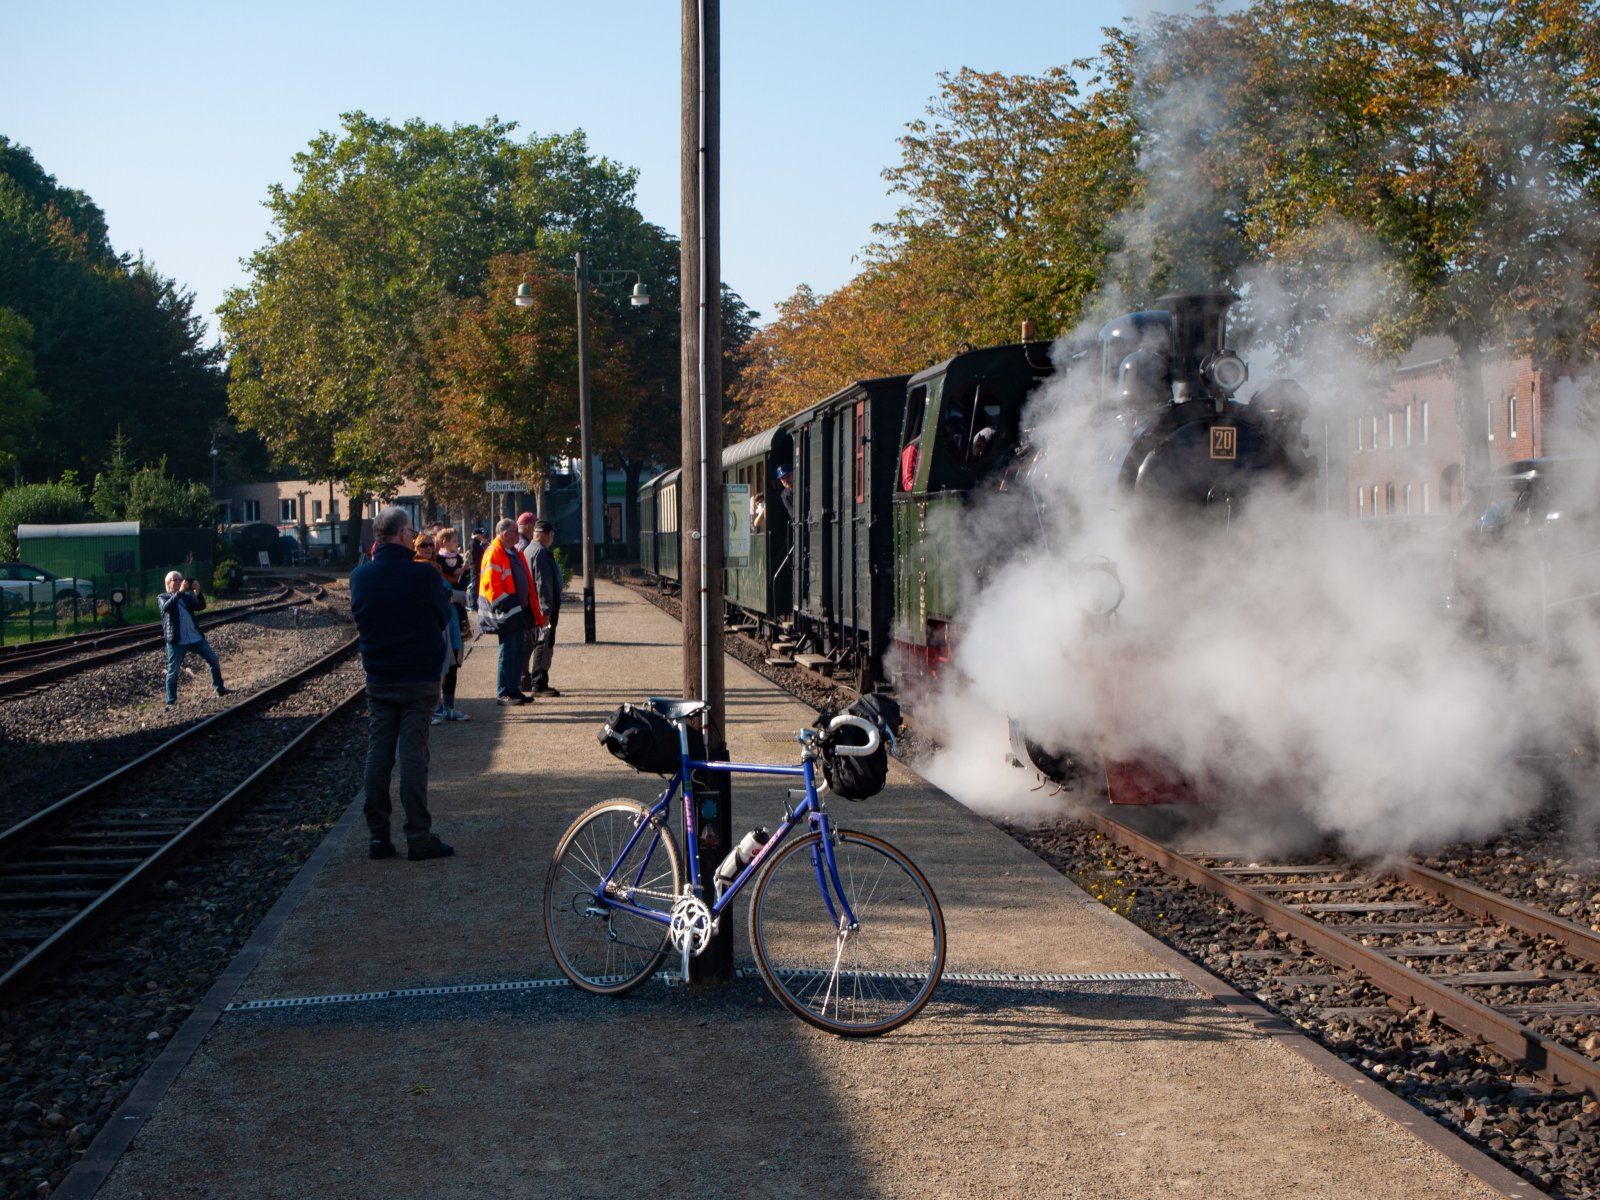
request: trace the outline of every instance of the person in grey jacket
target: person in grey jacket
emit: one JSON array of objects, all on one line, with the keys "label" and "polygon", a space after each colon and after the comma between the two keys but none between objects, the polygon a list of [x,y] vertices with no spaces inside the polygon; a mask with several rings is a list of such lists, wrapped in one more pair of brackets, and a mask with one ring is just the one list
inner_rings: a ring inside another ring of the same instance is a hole
[{"label": "person in grey jacket", "polygon": [[167,658],[165,685],[165,704],[171,706],[176,704],[179,669],[187,652],[195,652],[209,665],[214,689],[219,698],[229,691],[224,685],[218,656],[198,628],[193,615],[207,607],[195,581],[186,581],[181,571],[172,570],[165,577],[166,591],[157,597]]},{"label": "person in grey jacket", "polygon": [[536,630],[536,639],[530,671],[532,689],[535,695],[560,696],[560,692],[548,683],[564,583],[560,567],[551,549],[555,539],[555,530],[550,521],[540,519],[534,523],[532,540],[526,552],[540,608],[547,618],[546,623]]}]

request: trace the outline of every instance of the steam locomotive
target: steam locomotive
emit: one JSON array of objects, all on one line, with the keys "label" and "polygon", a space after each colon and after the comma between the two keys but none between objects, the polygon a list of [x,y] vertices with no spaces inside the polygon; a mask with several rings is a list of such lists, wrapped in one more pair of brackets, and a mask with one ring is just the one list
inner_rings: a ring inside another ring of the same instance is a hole
[{"label": "steam locomotive", "polygon": [[[1226,315],[1235,295],[1208,291],[1163,296],[1153,310],[1133,312],[1106,323],[1093,344],[1056,346],[1027,338],[1018,344],[965,351],[913,375],[858,381],[723,453],[723,477],[734,503],[747,505],[749,538],[724,565],[730,623],[864,689],[928,677],[945,671],[961,631],[958,603],[967,556],[952,555],[949,540],[981,498],[997,490],[1049,495],[1034,484],[1062,458],[1038,436],[1031,401],[1043,386],[1063,388],[1053,407],[1067,406],[1072,429],[1108,448],[1096,464],[1106,477],[1093,485],[1128,493],[1157,510],[1226,523],[1262,481],[1293,487],[1315,472],[1303,432],[1308,397],[1293,381],[1275,381],[1244,402],[1234,399],[1249,377],[1246,362],[1226,342]],[[641,552],[645,570],[668,582],[678,581],[680,470],[652,478],[641,490]],[[1087,563],[1072,594],[1098,618],[1114,623],[1123,592],[1114,562]],[[1183,786],[1164,786],[1158,767],[1109,764],[1112,802],[1182,799]],[[1017,756],[1051,778],[1063,778],[1080,749],[1043,745],[1013,720]],[[1104,669],[1115,672],[1124,647],[1108,648]],[[1036,538],[1051,524],[1036,512]]]}]

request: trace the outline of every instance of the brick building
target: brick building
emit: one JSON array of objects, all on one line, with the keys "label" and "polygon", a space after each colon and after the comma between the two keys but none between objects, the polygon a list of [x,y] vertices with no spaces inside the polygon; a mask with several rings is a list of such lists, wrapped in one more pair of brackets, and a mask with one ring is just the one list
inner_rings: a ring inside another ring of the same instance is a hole
[{"label": "brick building", "polygon": [[[1448,338],[1421,339],[1395,369],[1383,401],[1370,403],[1346,423],[1348,474],[1346,512],[1350,517],[1450,515],[1464,505],[1462,432],[1458,418],[1455,352]],[[1562,450],[1545,444],[1544,431],[1555,397],[1554,376],[1536,366],[1530,356],[1484,355],[1483,390],[1487,421],[1489,458],[1492,468]]]}]

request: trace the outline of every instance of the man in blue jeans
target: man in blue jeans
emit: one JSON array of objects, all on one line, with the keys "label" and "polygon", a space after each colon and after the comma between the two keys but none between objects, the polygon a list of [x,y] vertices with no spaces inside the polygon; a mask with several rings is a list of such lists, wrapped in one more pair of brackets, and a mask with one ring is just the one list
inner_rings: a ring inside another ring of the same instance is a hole
[{"label": "man in blue jeans", "polygon": [[199,630],[194,614],[205,609],[207,603],[194,581],[186,581],[181,572],[172,570],[165,577],[165,591],[157,597],[167,658],[165,681],[165,704],[170,707],[176,704],[179,670],[186,653],[195,652],[209,665],[214,689],[218,696],[225,696],[228,690],[224,685],[218,656]]},{"label": "man in blue jeans", "polygon": [[454,849],[431,832],[431,816],[427,807],[428,739],[433,710],[438,706],[446,661],[448,624],[454,621],[447,590],[435,566],[413,560],[413,530],[406,511],[393,506],[380,513],[373,524],[376,541],[371,560],[350,574],[351,605],[365,671],[369,713],[369,741],[365,772],[365,811],[370,833],[369,858],[392,858],[390,777],[398,757],[400,794],[410,861],[450,857]]}]

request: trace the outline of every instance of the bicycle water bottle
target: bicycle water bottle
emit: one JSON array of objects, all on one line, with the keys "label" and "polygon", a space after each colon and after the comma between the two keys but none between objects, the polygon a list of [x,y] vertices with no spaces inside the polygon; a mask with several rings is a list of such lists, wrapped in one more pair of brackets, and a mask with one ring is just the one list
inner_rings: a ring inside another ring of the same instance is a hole
[{"label": "bicycle water bottle", "polygon": [[753,860],[771,835],[764,827],[758,827],[746,834],[724,859],[718,867],[714,875],[719,896],[738,876],[741,871]]}]

